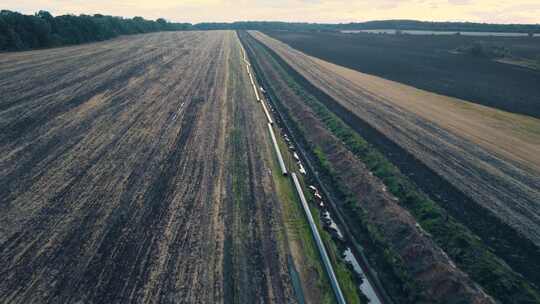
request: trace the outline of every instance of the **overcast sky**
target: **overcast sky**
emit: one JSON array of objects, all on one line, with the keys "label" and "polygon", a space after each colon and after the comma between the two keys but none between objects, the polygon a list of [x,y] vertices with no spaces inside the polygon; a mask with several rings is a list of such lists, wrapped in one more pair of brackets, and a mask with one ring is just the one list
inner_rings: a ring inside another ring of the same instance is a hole
[{"label": "overcast sky", "polygon": [[71,13],[76,14],[90,14],[99,13],[126,17],[141,16],[151,20],[160,17],[173,21],[198,23],[204,21],[221,22],[252,20],[270,20],[332,23],[389,19],[413,19],[431,21],[463,21],[501,23],[540,23],[540,0],[370,0],[290,0],[243,0],[237,1],[225,0],[101,0],[1,0],[0,8],[30,14],[42,9],[48,10],[54,15]]}]

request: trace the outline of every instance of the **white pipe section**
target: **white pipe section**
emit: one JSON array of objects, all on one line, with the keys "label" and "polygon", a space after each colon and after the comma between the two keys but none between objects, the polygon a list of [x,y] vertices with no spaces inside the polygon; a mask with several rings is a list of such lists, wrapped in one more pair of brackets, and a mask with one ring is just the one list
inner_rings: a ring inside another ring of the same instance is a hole
[{"label": "white pipe section", "polygon": [[261,100],[261,104],[263,108],[265,114],[269,123],[272,124],[273,124],[273,121],[265,104],[264,100]]},{"label": "white pipe section", "polygon": [[268,125],[268,126],[271,137],[273,143],[280,167],[281,170],[283,175],[287,175],[287,173],[288,173],[284,163],[283,158],[276,139],[272,126],[269,122]]},{"label": "white pipe section", "polygon": [[320,253],[327,272],[329,276],[331,284],[335,294],[337,302],[340,304],[346,304],[346,302],[336,277],[332,266],[325,248],[319,233],[304,195],[301,186],[297,177],[293,171],[292,176],[296,189],[301,201],[304,210],[308,219],[309,224],[313,235]]},{"label": "white pipe section", "polygon": [[252,83],[253,87],[256,97],[257,101],[260,101],[259,95],[256,87],[254,83],[253,84]]}]

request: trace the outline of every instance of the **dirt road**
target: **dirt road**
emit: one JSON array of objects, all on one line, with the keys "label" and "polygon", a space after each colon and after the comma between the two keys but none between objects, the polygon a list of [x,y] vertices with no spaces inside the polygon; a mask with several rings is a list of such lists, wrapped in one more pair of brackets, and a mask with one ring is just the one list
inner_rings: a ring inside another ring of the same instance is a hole
[{"label": "dirt road", "polygon": [[277,234],[283,224],[269,164],[273,155],[262,109],[255,101],[249,79],[243,68],[238,40],[234,32],[181,32],[131,36],[100,43],[64,48],[0,55],[0,168],[0,302],[21,303],[194,303],[247,302],[290,303],[295,301],[288,268],[287,245]]}]

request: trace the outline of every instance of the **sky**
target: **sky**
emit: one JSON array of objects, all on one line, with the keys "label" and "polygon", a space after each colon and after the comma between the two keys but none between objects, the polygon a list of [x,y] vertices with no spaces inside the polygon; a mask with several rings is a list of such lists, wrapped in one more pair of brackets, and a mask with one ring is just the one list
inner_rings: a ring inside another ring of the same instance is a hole
[{"label": "sky", "polygon": [[0,8],[31,14],[42,9],[47,10],[54,15],[65,14],[91,14],[98,13],[126,17],[141,16],[147,19],[154,19],[162,17],[170,21],[195,23],[202,22],[224,22],[254,20],[312,22],[324,23],[357,22],[373,20],[400,19],[412,19],[428,21],[463,21],[497,23],[533,23],[540,24],[540,0],[348,0],[241,0],[237,1],[225,0],[74,0],[2,0]]}]

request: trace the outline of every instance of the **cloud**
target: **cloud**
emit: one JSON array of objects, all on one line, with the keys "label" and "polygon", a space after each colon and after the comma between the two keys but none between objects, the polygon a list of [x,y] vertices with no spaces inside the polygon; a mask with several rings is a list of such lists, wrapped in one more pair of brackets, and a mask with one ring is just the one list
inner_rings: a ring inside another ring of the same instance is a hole
[{"label": "cloud", "polygon": [[470,0],[448,0],[448,3],[452,5],[466,5],[471,4],[472,1]]},{"label": "cloud", "polygon": [[540,5],[537,0],[381,0],[377,1],[359,0],[352,1],[338,0],[173,0],[93,0],[2,0],[2,8],[31,13],[43,9],[51,11],[54,15],[70,13],[78,14],[83,13],[89,14],[98,13],[130,17],[141,16],[151,19],[163,17],[169,20],[194,22],[211,21],[270,20],[313,22],[346,22],[387,19],[413,19],[435,21],[459,21],[521,23],[540,23]]}]

